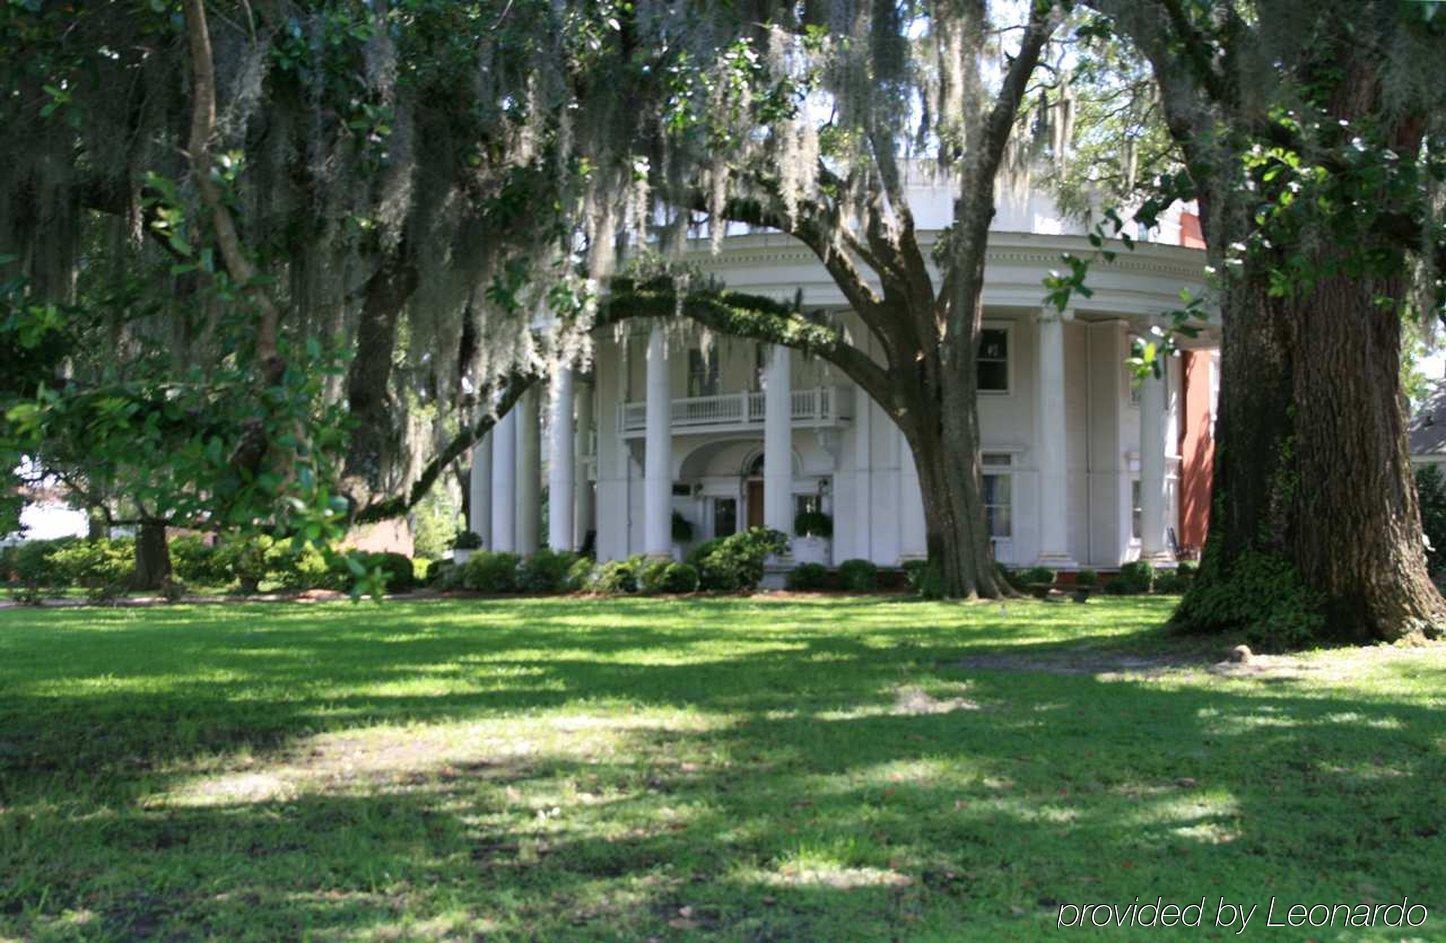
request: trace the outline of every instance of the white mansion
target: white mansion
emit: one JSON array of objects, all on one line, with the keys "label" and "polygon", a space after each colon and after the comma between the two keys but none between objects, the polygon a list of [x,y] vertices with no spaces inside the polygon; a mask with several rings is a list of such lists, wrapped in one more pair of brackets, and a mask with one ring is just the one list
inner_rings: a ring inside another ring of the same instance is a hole
[{"label": "white mansion", "polygon": [[[595,547],[599,560],[686,551],[674,537],[677,517],[691,544],[761,523],[792,534],[797,513],[818,510],[832,517],[831,540],[794,538],[793,558],[835,563],[857,556],[890,566],[926,554],[923,508],[910,451],[890,419],[840,372],[823,362],[788,350],[639,319],[623,337],[598,337],[591,374],[560,373],[545,392],[529,392],[474,451],[469,523],[487,548],[527,553],[539,547]],[[997,559],[1006,564],[1112,568],[1139,556],[1164,562],[1203,541],[1217,367],[1207,347],[1171,361],[1167,377],[1135,384],[1125,362],[1131,338],[1180,303],[1181,289],[1202,292],[1204,258],[1194,217],[1178,211],[1131,250],[1092,267],[1091,292],[1062,316],[1044,304],[1042,281],[1067,251],[1090,253],[1083,228],[1060,218],[1047,199],[1036,195],[1002,203],[989,247],[979,376],[985,495]],[[778,232],[728,235],[716,255],[701,241],[693,259],[731,289],[791,300],[800,290],[805,308],[845,311],[847,304],[810,251]],[[946,221],[949,192],[918,186],[913,202],[925,243]]]}]

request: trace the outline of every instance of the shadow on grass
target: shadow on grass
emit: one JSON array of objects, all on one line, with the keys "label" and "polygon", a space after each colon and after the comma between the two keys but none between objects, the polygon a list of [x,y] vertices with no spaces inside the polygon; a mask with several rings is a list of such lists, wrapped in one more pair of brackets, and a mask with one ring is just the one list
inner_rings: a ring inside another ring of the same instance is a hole
[{"label": "shadow on grass", "polygon": [[971,653],[1154,650],[1159,611],[1123,606],[1083,625],[1051,624],[1059,607],[966,610],[853,600],[816,606],[723,601],[677,606],[647,602],[578,606],[559,601],[484,607],[418,606],[283,613],[257,606],[234,613],[107,614],[90,622],[1,623],[0,846],[8,879],[0,895],[0,926],[33,938],[456,939],[476,934],[515,939],[1036,939],[1051,928],[1058,903],[1227,895],[1247,902],[1432,898],[1443,858],[1436,785],[1445,773],[1439,700],[1446,667],[1405,663],[1374,688],[1163,677],[1117,677],[983,670],[963,665]]}]

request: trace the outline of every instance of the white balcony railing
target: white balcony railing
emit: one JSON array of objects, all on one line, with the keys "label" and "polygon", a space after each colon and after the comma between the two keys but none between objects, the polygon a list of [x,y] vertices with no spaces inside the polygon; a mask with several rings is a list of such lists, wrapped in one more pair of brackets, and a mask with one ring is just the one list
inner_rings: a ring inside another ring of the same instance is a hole
[{"label": "white balcony railing", "polygon": [[[762,427],[765,413],[765,392],[743,392],[738,393],[676,399],[671,402],[671,427],[675,433],[723,431]],[[851,418],[853,389],[849,387],[821,387],[791,391],[791,418],[794,426],[811,427],[834,426]],[[618,405],[618,427],[626,437],[643,435],[646,425],[646,402],[627,402]]]}]

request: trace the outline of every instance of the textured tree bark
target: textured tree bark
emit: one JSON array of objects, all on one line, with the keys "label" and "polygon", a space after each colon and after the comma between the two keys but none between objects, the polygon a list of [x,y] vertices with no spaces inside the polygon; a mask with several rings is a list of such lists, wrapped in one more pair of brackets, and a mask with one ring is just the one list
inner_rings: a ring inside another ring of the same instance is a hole
[{"label": "textured tree bark", "polygon": [[397,340],[398,321],[402,309],[418,285],[418,272],[399,251],[386,259],[366,284],[357,337],[358,347],[347,374],[347,396],[349,412],[357,422],[348,447],[344,477],[361,493],[353,496],[360,504],[370,503],[370,497],[384,487],[384,480],[400,434],[393,414],[390,381]]},{"label": "textured tree bark", "polygon": [[140,523],[135,544],[135,569],[133,579],[134,587],[138,589],[158,589],[172,573],[165,522],[147,519]]}]

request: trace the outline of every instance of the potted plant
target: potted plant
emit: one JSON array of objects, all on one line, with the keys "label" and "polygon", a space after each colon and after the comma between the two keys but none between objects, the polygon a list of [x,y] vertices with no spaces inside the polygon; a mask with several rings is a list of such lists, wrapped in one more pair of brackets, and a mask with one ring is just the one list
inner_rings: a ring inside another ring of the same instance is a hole
[{"label": "potted plant", "polygon": [[795,538],[792,549],[794,559],[798,563],[812,563],[827,564],[829,560],[829,541],[832,535],[832,518],[822,511],[805,511],[796,515],[794,523]]},{"label": "potted plant", "polygon": [[458,532],[452,543],[452,559],[458,566],[463,565],[469,560],[474,550],[482,549],[482,538],[474,532],[464,530]]}]

